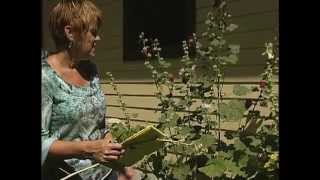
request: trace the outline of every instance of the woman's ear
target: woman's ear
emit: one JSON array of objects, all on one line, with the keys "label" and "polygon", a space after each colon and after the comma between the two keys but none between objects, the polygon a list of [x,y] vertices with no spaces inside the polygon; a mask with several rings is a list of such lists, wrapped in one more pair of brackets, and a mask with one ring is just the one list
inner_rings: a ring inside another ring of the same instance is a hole
[{"label": "woman's ear", "polygon": [[69,41],[73,41],[74,40],[74,36],[72,32],[72,26],[70,25],[66,25],[64,28],[64,32],[66,35],[66,36]]}]

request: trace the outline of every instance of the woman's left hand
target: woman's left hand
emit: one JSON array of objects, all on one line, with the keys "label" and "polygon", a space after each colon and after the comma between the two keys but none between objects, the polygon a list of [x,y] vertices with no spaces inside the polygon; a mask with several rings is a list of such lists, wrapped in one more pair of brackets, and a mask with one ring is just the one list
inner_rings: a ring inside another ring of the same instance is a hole
[{"label": "woman's left hand", "polygon": [[[133,179],[137,173],[135,169],[134,171],[134,168],[130,167],[125,167],[120,171],[119,172],[118,180],[133,180]],[[105,135],[104,139],[105,139],[110,142],[113,142],[113,138],[111,133],[109,133]]]}]

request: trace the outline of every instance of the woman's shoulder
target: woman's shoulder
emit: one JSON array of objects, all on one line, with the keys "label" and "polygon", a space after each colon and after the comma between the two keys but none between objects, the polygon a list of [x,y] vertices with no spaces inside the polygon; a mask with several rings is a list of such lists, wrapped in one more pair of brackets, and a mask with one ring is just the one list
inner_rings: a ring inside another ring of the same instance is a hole
[{"label": "woman's shoulder", "polygon": [[42,50],[41,51],[41,65],[42,69],[46,67],[48,67],[47,58],[48,60],[48,51]]},{"label": "woman's shoulder", "polygon": [[50,84],[54,83],[54,78],[51,72],[51,71],[50,67],[47,61],[48,57],[48,52],[46,51],[41,51],[41,74],[42,72],[41,77],[42,77],[41,80],[42,86],[50,86]]}]

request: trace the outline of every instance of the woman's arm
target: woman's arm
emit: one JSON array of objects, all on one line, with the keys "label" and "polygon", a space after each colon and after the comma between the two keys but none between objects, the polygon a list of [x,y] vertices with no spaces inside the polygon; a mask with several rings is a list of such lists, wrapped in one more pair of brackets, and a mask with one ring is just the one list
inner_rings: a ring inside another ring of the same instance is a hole
[{"label": "woman's arm", "polygon": [[103,140],[85,141],[65,141],[57,140],[53,142],[49,149],[48,155],[51,156],[64,159],[73,158],[77,158],[81,159],[86,158],[93,158],[99,162],[104,162],[118,160],[120,156],[125,152],[122,148],[121,144],[113,143],[111,143],[105,139],[101,139]]}]

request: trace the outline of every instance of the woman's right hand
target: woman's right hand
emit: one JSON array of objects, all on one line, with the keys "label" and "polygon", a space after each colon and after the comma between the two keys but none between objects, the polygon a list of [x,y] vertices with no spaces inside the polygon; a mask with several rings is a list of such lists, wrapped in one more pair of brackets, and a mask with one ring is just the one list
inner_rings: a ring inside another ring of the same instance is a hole
[{"label": "woman's right hand", "polygon": [[124,152],[124,150],[121,144],[117,143],[113,143],[105,139],[100,139],[102,140],[98,140],[94,141],[93,152],[92,156],[93,154],[94,159],[98,161],[99,162],[110,162],[118,160],[120,157]]}]

